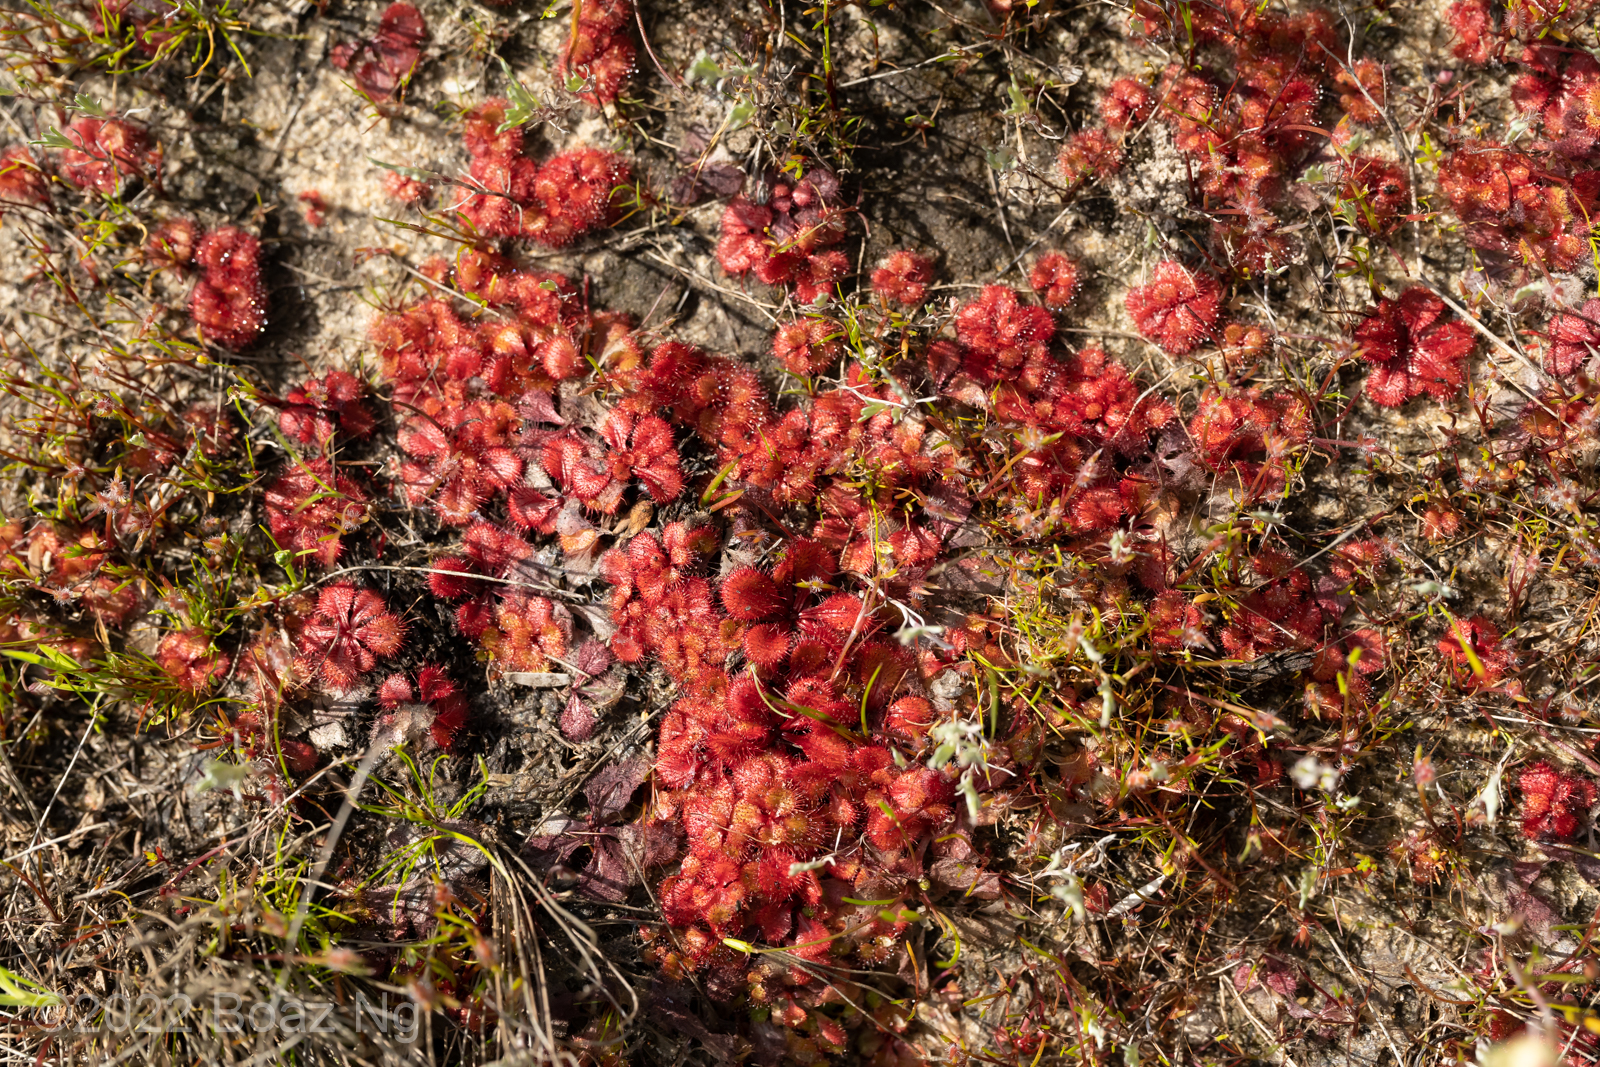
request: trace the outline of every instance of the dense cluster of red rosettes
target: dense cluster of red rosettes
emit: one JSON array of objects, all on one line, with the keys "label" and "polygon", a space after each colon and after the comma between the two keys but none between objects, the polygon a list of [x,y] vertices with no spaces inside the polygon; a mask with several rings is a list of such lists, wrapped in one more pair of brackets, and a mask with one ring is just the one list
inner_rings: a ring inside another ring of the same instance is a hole
[{"label": "dense cluster of red rosettes", "polygon": [[[810,534],[839,554],[847,571],[866,574],[893,567],[919,567],[929,561],[929,539],[944,536],[922,516],[925,509],[904,503],[927,494],[940,499],[960,491],[940,477],[950,456],[919,418],[895,418],[899,404],[887,387],[870,382],[854,365],[846,371],[843,387],[818,391],[808,402],[780,414],[774,411],[763,386],[750,367],[674,341],[655,348],[647,364],[618,377],[627,388],[621,406],[634,412],[661,412],[711,450],[731,489],[766,494],[779,506],[815,503],[820,514]],[[876,472],[871,482],[845,476],[850,468]]]},{"label": "dense cluster of red rosettes", "polygon": [[[528,462],[552,461],[551,477],[579,478],[578,471],[560,467],[561,448],[546,449],[553,436],[602,450],[596,438],[569,427],[554,432],[547,427],[563,423],[550,398],[561,383],[589,372],[588,360],[637,358],[625,317],[586,311],[570,283],[561,276],[515,269],[499,257],[467,252],[453,266],[455,285],[483,299],[495,314],[465,322],[445,300],[430,300],[377,320],[372,329],[382,373],[392,383],[399,410],[407,414],[400,428],[399,445],[409,458],[400,467],[401,485],[412,504],[428,504],[449,524],[466,526],[489,500],[503,495],[512,498],[512,519],[525,529],[546,527],[554,516],[549,497],[523,480]],[[639,466],[661,472],[665,458],[655,455]],[[599,500],[611,482],[609,461],[604,466],[605,484],[589,498]],[[428,267],[444,278],[452,265],[440,262]]]},{"label": "dense cluster of red rosettes", "polygon": [[460,555],[448,555],[435,560],[429,580],[431,591],[442,600],[465,601],[456,608],[455,619],[461,633],[476,642],[501,671],[543,672],[550,668],[552,659],[566,655],[571,632],[570,615],[548,598],[529,592],[540,570],[532,561],[534,546],[497,523],[480,519],[464,531]]},{"label": "dense cluster of red rosettes", "polygon": [[[724,211],[716,255],[723,270],[734,276],[752,275],[765,284],[792,287],[797,299],[808,304],[831,292],[849,269],[849,262],[843,252],[833,247],[844,238],[846,217],[837,176],[825,168],[813,167],[797,180],[787,175],[769,175],[766,181],[771,193],[762,203],[743,195],[736,197]],[[906,276],[898,288],[903,298],[921,290],[903,288],[927,284],[915,278],[926,268],[910,259],[901,259],[884,278],[890,289],[897,288],[892,280],[896,273]]]},{"label": "dense cluster of red rosettes", "polygon": [[[1356,127],[1380,123],[1388,95],[1384,66],[1371,58],[1350,59],[1335,16],[1317,7],[1292,15],[1241,0],[1206,5],[1202,11],[1142,0],[1135,6],[1135,19],[1148,37],[1176,39],[1184,48],[1199,48],[1200,62],[1170,63],[1152,89],[1128,78],[1115,81],[1101,99],[1101,113],[1109,129],[1126,129],[1152,116],[1165,125],[1192,169],[1194,205],[1211,216],[1212,249],[1217,258],[1240,273],[1273,272],[1290,264],[1302,252],[1297,237],[1279,218],[1287,204],[1290,181],[1318,151],[1329,164],[1338,200],[1350,207],[1349,221],[1371,236],[1389,233],[1410,196],[1405,168],[1378,155],[1353,155],[1347,146]],[[1343,119],[1333,123],[1322,116],[1324,102],[1335,98]]]},{"label": "dense cluster of red rosettes", "polygon": [[[911,917],[903,914],[918,877],[947,880],[950,865],[973,856],[968,832],[957,818],[953,778],[912,760],[897,763],[889,746],[916,757],[935,716],[929,700],[916,694],[926,677],[912,652],[882,636],[887,610],[854,591],[836,553],[814,539],[793,539],[770,570],[745,565],[714,583],[704,576],[707,555],[721,546],[715,528],[671,526],[660,544],[646,533],[607,559],[604,570],[614,584],[613,617],[622,625],[612,643],[624,662],[649,653],[678,681],[682,695],[662,724],[655,765],[659,793],[650,818],[682,829],[688,844],[680,869],[660,887],[664,915],[677,934],[651,948],[668,972],[704,971],[713,987],[745,986],[746,963],[724,938],[787,946],[800,957],[819,961],[849,956],[868,964],[885,961]],[[751,991],[776,1006],[814,1003],[813,979],[791,972],[780,987]],[[748,668],[733,674],[724,666],[737,650]],[[856,898],[881,898],[865,907]]]},{"label": "dense cluster of red rosettes", "polygon": [[1535,46],[1547,40],[1563,40],[1565,29],[1586,22],[1595,10],[1593,0],[1510,0],[1502,6],[1493,4],[1488,0],[1456,0],[1447,8],[1446,17],[1456,36],[1451,51],[1458,58],[1478,66],[1501,59],[1520,45]]},{"label": "dense cluster of red rosettes", "polygon": [[956,337],[968,350],[963,365],[982,380],[992,381],[1021,369],[1029,360],[1038,361],[1046,356],[1057,327],[1049,310],[1022,302],[1017,292],[1004,286],[994,285],[985,288],[978,299],[959,308],[956,317]]},{"label": "dense cluster of red rosettes", "polygon": [[1536,0],[1512,0],[1495,14],[1487,0],[1460,0],[1449,8],[1449,19],[1456,32],[1455,54],[1468,62],[1514,61],[1523,71],[1512,89],[1513,102],[1540,136],[1514,146],[1486,140],[1468,140],[1456,146],[1440,167],[1439,183],[1474,246],[1526,269],[1528,273],[1568,271],[1587,257],[1600,190],[1600,61],[1578,49],[1561,45],[1562,27],[1586,20],[1594,8],[1590,2],[1554,5]]},{"label": "dense cluster of red rosettes", "polygon": [[1151,432],[1169,424],[1175,413],[1171,402],[1140,387],[1121,365],[1093,346],[1062,358],[1052,350],[1056,324],[1047,309],[1023,303],[1017,293],[1003,286],[989,286],[972,302],[956,311],[957,343],[938,341],[929,347],[926,362],[935,387],[944,395],[975,408],[988,409],[1005,423],[1031,431],[1018,437],[1019,450],[1006,480],[1021,497],[1079,534],[1105,533],[1141,511],[1156,490],[1156,483],[1124,465],[1134,457],[1149,454]]},{"label": "dense cluster of red rosettes", "polygon": [[1588,241],[1596,211],[1600,209],[1600,170],[1576,170],[1552,153],[1533,154],[1490,142],[1470,142],[1459,147],[1439,165],[1439,187],[1466,228],[1467,240],[1474,246],[1532,266],[1539,264],[1552,271],[1568,271],[1588,254]]},{"label": "dense cluster of red rosettes", "polygon": [[[841,325],[826,318],[799,319],[780,328],[773,347],[780,361],[810,378],[845,366],[841,386],[816,384],[795,406],[779,411],[751,366],[673,341],[641,353],[624,319],[585,310],[565,281],[474,253],[450,267],[457,287],[487,300],[491,313],[469,324],[441,301],[426,301],[375,323],[381,368],[403,415],[401,485],[411,500],[463,529],[458,550],[432,563],[431,592],[457,605],[455,623],[503,671],[573,670],[574,689],[561,729],[578,740],[594,731],[594,707],[615,699],[609,664],[658,663],[680,692],[659,736],[651,826],[684,834],[689,853],[659,893],[674,934],[651,944],[661,964],[676,973],[697,972],[724,994],[743,989],[814,1030],[826,1019],[809,1010],[822,991],[801,973],[752,989],[745,960],[724,938],[787,946],[799,954],[880,962],[892,953],[921,878],[971,888],[981,863],[955,799],[954,773],[927,768],[927,732],[938,717],[925,687],[963,648],[907,647],[886,633],[922,600],[924,576],[971,507],[950,464],[953,451],[890,391],[849,362]],[[1055,328],[1048,313],[998,286],[963,315],[956,364],[970,381],[1003,386],[997,402],[1014,418],[1072,429],[1074,449],[1136,453],[1173,411],[1096,349],[1060,361],[1047,350]],[[705,516],[623,536],[597,563],[610,588],[609,655],[560,604],[534,593],[553,560],[528,537],[557,535],[568,566],[581,566],[602,535],[589,520],[676,501],[687,487],[683,452],[708,454],[732,521]],[[812,516],[807,527],[786,531],[760,563],[719,563],[741,538],[771,538],[766,515]],[[932,271],[906,256],[892,273],[906,303],[919,302]],[[1125,513],[1111,464],[1089,488],[1111,487],[1113,518]],[[1071,485],[1072,474],[1036,473],[1057,492]],[[854,899],[894,899],[895,908],[861,906]],[[1009,766],[1002,742],[990,765]],[[605,392],[581,382],[593,371]]]},{"label": "dense cluster of red rosettes", "polygon": [[629,167],[619,155],[586,146],[559,153],[541,163],[524,154],[524,127],[504,128],[508,102],[493,98],[467,116],[464,139],[471,158],[468,174],[479,191],[469,193],[451,208],[480,237],[528,238],[550,247],[564,247],[583,234],[614,222],[620,207],[620,188],[629,180]]},{"label": "dense cluster of red rosettes", "polygon": [[[593,731],[594,710],[616,687],[603,678],[611,662],[659,664],[680,690],[659,737],[651,826],[684,834],[689,852],[659,892],[673,936],[655,939],[651,951],[670,972],[699,972],[718,996],[746,991],[819,1039],[828,1018],[811,1011],[823,989],[801,972],[751,987],[745,959],[724,938],[782,945],[809,958],[885,961],[907,925],[919,878],[953,878],[979,861],[954,803],[954,778],[919,763],[935,713],[923,692],[929,675],[948,668],[949,654],[909,649],[883,633],[899,611],[921,598],[919,580],[968,506],[947,478],[949,450],[883,388],[850,367],[841,388],[819,390],[781,414],[750,366],[672,341],[641,354],[621,319],[583,311],[565,281],[476,260],[455,266],[457,285],[487,298],[497,313],[469,326],[441,302],[426,302],[375,324],[382,370],[412,415],[401,429],[402,485],[446,520],[465,527],[459,552],[433,562],[432,593],[458,603],[456,622],[504,670],[542,670],[576,643],[576,621],[554,602],[527,591],[542,575],[538,550],[515,531],[558,535],[569,562],[591,550],[597,536],[586,516],[621,513],[631,501],[672,502],[685,488],[680,449],[709,451],[730,497],[756,500],[758,511],[734,510],[733,530],[705,517],[634,534],[600,557],[599,572],[611,585],[610,653],[591,640],[580,644],[563,732],[578,739]],[[730,532],[757,535],[752,516],[808,504],[816,518],[807,535],[785,537],[766,563],[718,571]],[[1074,413],[1085,431],[1110,439],[1141,420],[1131,379],[1091,360],[1079,362],[1081,393],[1109,374],[1116,387]],[[796,372],[822,373],[846,356],[832,321],[802,318],[779,331],[774,350]],[[971,333],[975,352],[997,354],[1008,314],[1026,315],[1013,298]],[[609,408],[585,407],[572,387],[593,368],[611,388]],[[386,717],[405,713],[406,699],[385,697]],[[913,262],[901,279],[926,285],[924,268]],[[895,899],[894,909],[854,900]]]},{"label": "dense cluster of red rosettes", "polygon": [[452,273],[456,286],[485,300],[494,314],[466,322],[443,300],[429,300],[373,323],[381,371],[392,386],[402,420],[397,441],[407,457],[398,468],[400,490],[412,505],[429,507],[447,524],[464,528],[460,553],[437,560],[429,582],[437,596],[458,601],[456,623],[502,671],[540,672],[567,653],[572,621],[558,605],[531,591],[539,572],[527,534],[572,536],[591,544],[595,535],[584,515],[615,514],[631,496],[668,504],[680,494],[684,483],[670,426],[648,408],[613,409],[591,426],[576,426],[560,413],[563,384],[590,374],[591,362],[621,374],[638,370],[642,359],[625,317],[586,309],[574,288],[561,276],[515,269],[499,257],[473,253],[429,269]]}]

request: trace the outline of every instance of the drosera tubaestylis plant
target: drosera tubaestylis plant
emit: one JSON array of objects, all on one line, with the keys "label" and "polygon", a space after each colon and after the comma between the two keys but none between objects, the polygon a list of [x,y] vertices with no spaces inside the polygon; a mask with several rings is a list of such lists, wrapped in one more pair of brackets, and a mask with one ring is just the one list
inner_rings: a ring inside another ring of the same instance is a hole
[{"label": "drosera tubaestylis plant", "polygon": [[[305,247],[262,221],[178,210],[174,127],[141,117],[142,96],[56,114],[18,136],[0,179],[8,233],[27,227],[36,278],[59,294],[62,334],[19,341],[8,395],[33,407],[6,449],[5,734],[21,797],[95,795],[81,769],[193,758],[187,724],[205,747],[183,813],[210,822],[192,838],[112,839],[103,864],[54,807],[18,837],[21,905],[78,922],[122,892],[173,921],[173,973],[231,974],[250,993],[405,989],[447,1059],[536,1047],[549,1059],[695,1058],[702,1047],[774,1062],[840,1056],[898,1065],[956,1052],[1000,1063],[1313,1059],[1317,1043],[1367,1032],[1402,1062],[1415,1035],[1377,1013],[1364,963],[1379,927],[1428,959],[1429,1045],[1462,1062],[1521,1029],[1560,1034],[1575,1064],[1586,1057],[1588,931],[1556,914],[1552,879],[1585,881],[1594,559],[1593,407],[1580,264],[1589,203],[1585,31],[1559,13],[1456,5],[1465,60],[1440,57],[1421,82],[1368,44],[1369,31],[1307,7],[1139,4],[1129,39],[1153,68],[1070,73],[1104,35],[1093,10],[1003,3],[890,15],[932,21],[937,51],[917,54],[838,4],[755,17],[735,50],[709,34],[706,56],[676,55],[670,33],[601,114],[617,140],[582,148],[559,125],[607,86],[572,44],[628,48],[661,12],[583,2],[549,35],[562,86],[449,103],[440,153],[388,182],[409,250],[370,254],[363,269],[407,280],[350,362],[278,369],[292,304],[194,258],[223,226],[262,243],[260,284],[304,266]],[[921,178],[903,167],[886,183],[866,132],[891,98],[900,151],[952,147],[940,92],[991,77],[998,111],[973,184],[1002,261],[978,263],[944,225],[901,234],[883,207]],[[730,237],[726,270],[645,330],[606,307],[623,289],[546,249],[675,262],[669,234],[702,257]],[[498,715],[513,702],[563,763],[560,815],[492,803],[522,778],[527,737]],[[491,11],[458,25],[427,11],[431,32],[522,64],[527,36]],[[688,344],[699,301],[772,318],[723,352]],[[393,115],[424,105],[454,56],[445,47],[394,70]],[[0,965],[63,994],[90,980],[70,937],[60,956]],[[621,767],[651,772],[620,810],[578,799]],[[727,122],[681,138],[655,100],[710,104]],[[379,4],[333,34],[352,45],[383,29]],[[400,42],[368,38],[347,56],[352,80],[375,55]],[[108,931],[80,927],[97,960],[121,959]],[[1495,887],[1482,926],[1446,917]],[[150,699],[134,757],[120,717]],[[571,936],[572,969],[549,953],[545,931]],[[1060,27],[1089,43],[1082,58],[1056,53]],[[959,1005],[980,1036],[947,1025],[941,1005]],[[817,174],[836,175],[838,190],[792,196]],[[1553,17],[1572,47],[1534,43]],[[1411,13],[1390,13],[1378,33],[1406,35]],[[562,985],[599,991],[596,1003],[566,1003]],[[348,746],[308,740],[337,722]]]}]

